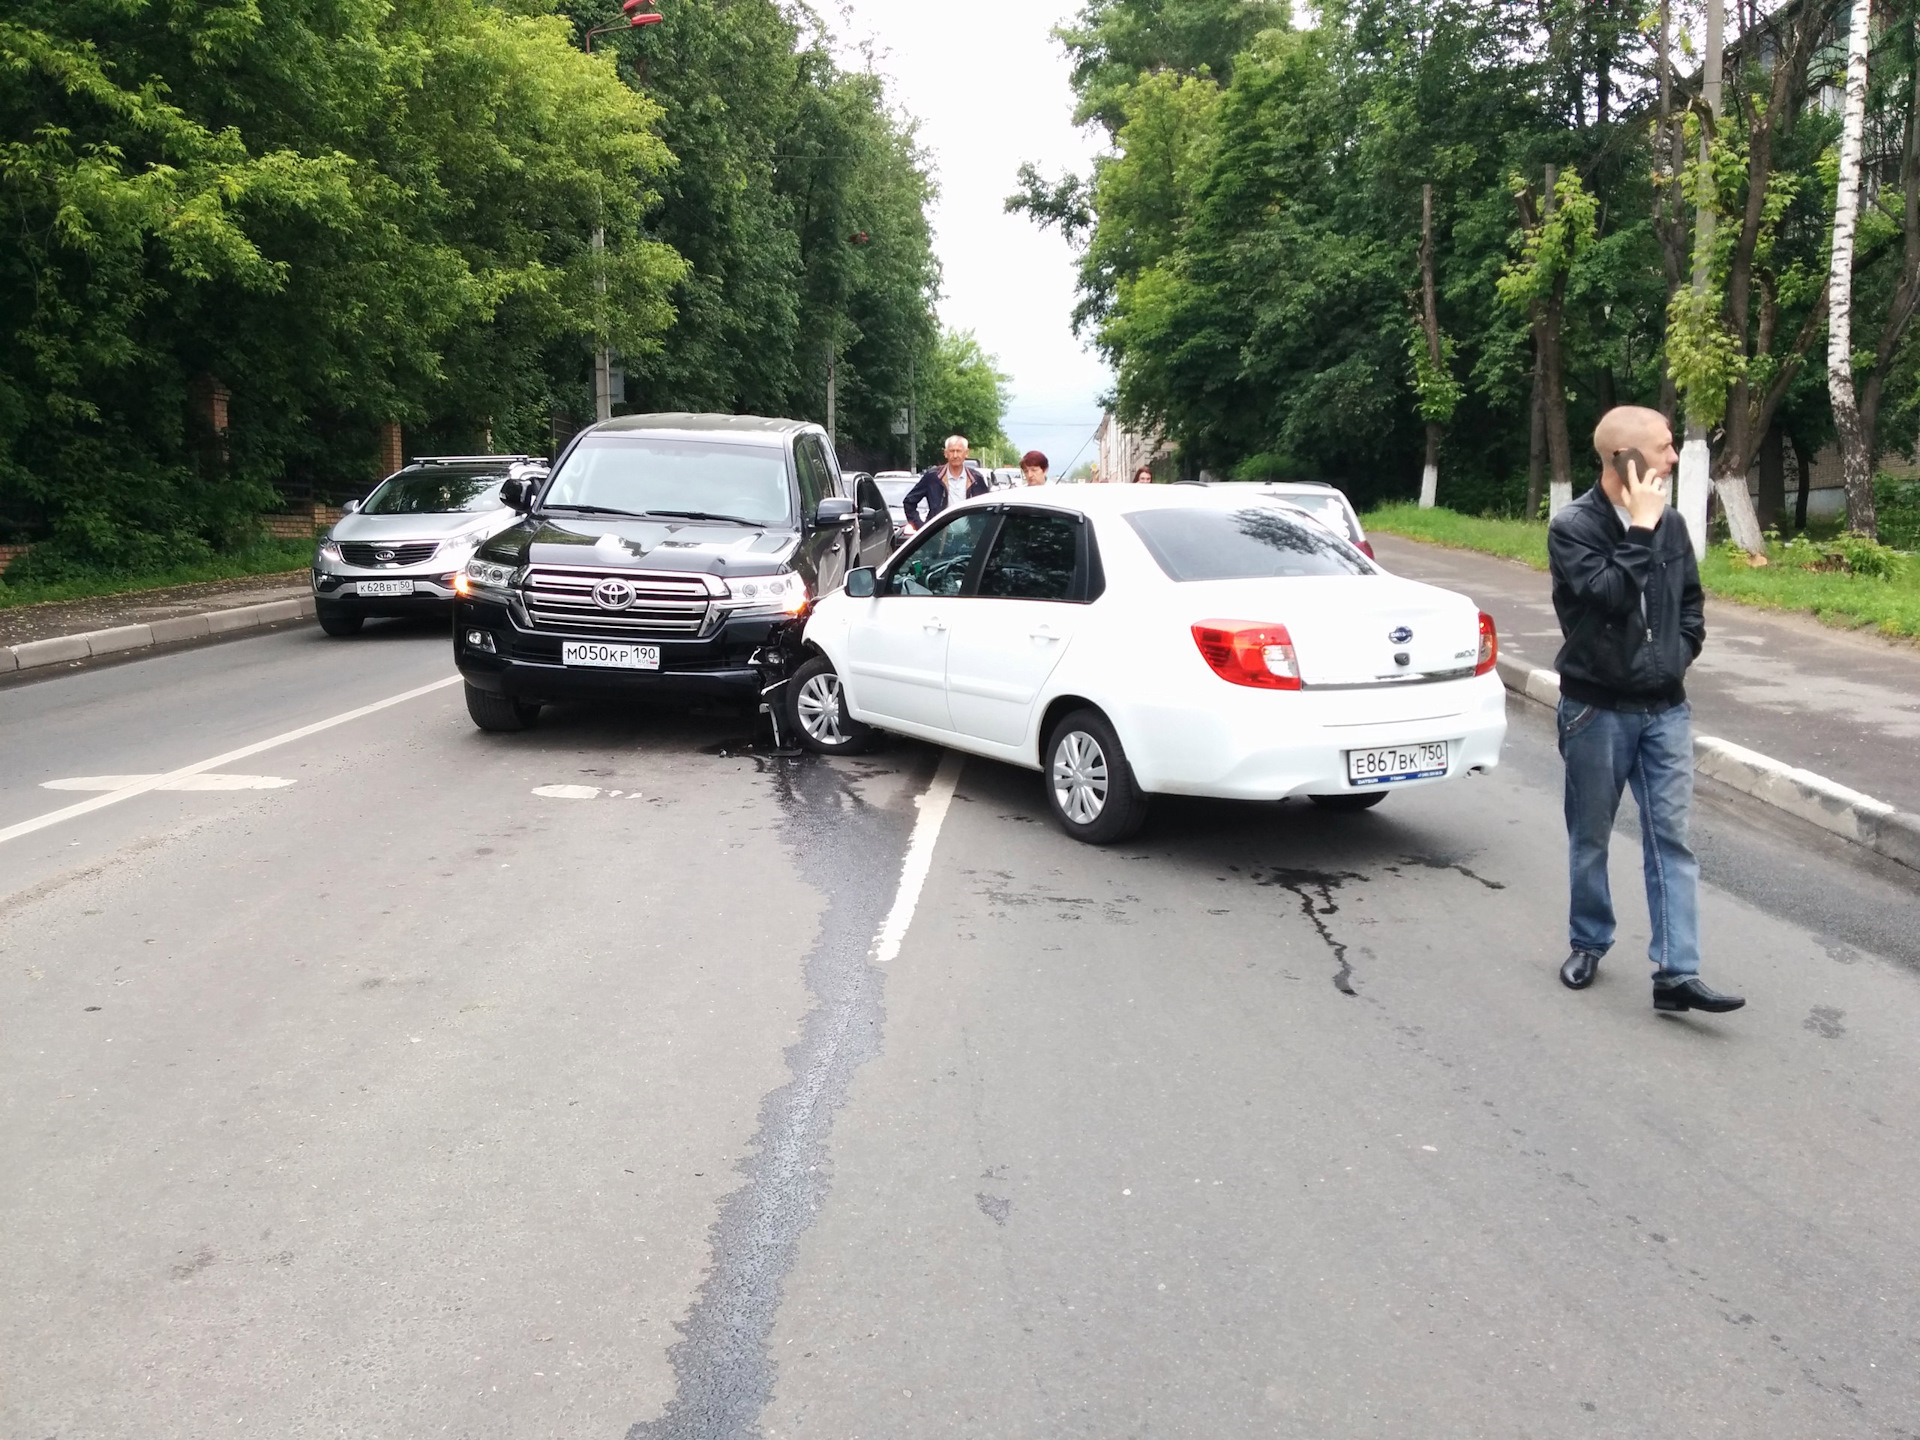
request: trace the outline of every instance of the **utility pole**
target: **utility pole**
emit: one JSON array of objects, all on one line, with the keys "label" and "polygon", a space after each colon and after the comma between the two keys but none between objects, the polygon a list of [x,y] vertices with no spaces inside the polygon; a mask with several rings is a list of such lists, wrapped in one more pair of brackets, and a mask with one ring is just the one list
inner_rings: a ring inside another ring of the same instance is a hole
[{"label": "utility pole", "polygon": [[[653,8],[658,0],[624,0],[622,8],[627,18],[624,23],[591,29],[585,34],[584,47],[587,54],[593,54],[595,38],[602,35],[626,32],[661,23],[665,18]],[[613,354],[603,339],[594,354],[593,373],[595,420],[603,422],[612,418],[613,392]],[[596,225],[591,242],[595,265],[595,287],[599,302],[598,322],[604,337],[605,321],[605,299],[608,289],[605,262],[605,226]]]},{"label": "utility pole", "polygon": [[826,375],[826,426],[830,439],[837,448],[837,356],[834,348],[830,345],[828,356]]},{"label": "utility pole", "polygon": [[[1693,415],[1690,407],[1679,465],[1676,505],[1687,525],[1697,558],[1704,557],[1707,537],[1707,500],[1711,485],[1711,455],[1705,424]],[[1710,133],[1703,125],[1699,148],[1700,170],[1692,283],[1696,296],[1704,296],[1709,289],[1711,253],[1717,219],[1710,172]],[[1707,0],[1703,97],[1716,125],[1723,113],[1724,0]]]},{"label": "utility pole", "polygon": [[[603,343],[595,351],[593,369],[594,400],[596,420],[602,422],[612,418],[612,358],[610,348]],[[595,287],[599,302],[599,321],[604,328],[607,285],[604,256],[605,244],[605,228],[597,226],[592,237],[592,247],[595,258]]]}]

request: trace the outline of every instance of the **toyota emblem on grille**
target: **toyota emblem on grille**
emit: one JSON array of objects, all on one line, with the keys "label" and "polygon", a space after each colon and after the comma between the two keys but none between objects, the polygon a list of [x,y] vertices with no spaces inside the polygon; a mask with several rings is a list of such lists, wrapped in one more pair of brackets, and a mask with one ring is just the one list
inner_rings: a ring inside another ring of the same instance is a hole
[{"label": "toyota emblem on grille", "polygon": [[628,608],[635,602],[636,594],[633,586],[627,581],[616,578],[608,578],[598,583],[592,592],[595,603],[605,610],[620,611]]},{"label": "toyota emblem on grille", "polygon": [[1414,633],[1409,627],[1401,626],[1391,631],[1388,637],[1393,644],[1402,645],[1409,643],[1414,638]]},{"label": "toyota emblem on grille", "polygon": [[376,561],[384,563],[393,561],[396,557],[396,553],[392,550],[388,549],[382,549],[375,552],[375,557]]}]

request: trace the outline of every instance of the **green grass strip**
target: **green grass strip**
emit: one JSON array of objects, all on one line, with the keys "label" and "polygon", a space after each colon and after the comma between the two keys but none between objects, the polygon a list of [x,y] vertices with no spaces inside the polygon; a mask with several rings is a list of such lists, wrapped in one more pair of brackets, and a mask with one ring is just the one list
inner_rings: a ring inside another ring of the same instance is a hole
[{"label": "green grass strip", "polygon": [[201,562],[142,574],[101,574],[45,583],[11,585],[0,578],[0,610],[49,602],[100,598],[198,583],[286,574],[304,569],[311,563],[315,542],[307,539],[274,540]]},{"label": "green grass strip", "polygon": [[[1701,565],[1703,587],[1713,596],[1761,608],[1808,614],[1838,628],[1872,628],[1889,636],[1920,637],[1920,560],[1907,556],[1895,576],[1885,579],[1801,568],[1779,563],[1753,569],[1714,546]],[[1444,509],[1423,510],[1412,504],[1381,507],[1363,518],[1367,529],[1452,548],[1516,559],[1542,572],[1548,568],[1545,522],[1461,515]]]}]

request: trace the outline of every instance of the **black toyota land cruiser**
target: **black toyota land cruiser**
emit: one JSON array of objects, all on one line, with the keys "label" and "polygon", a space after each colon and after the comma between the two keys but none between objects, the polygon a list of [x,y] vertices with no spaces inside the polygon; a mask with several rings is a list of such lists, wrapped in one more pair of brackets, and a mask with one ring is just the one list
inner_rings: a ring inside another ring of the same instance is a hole
[{"label": "black toyota land cruiser", "polygon": [[848,570],[882,562],[892,549],[890,513],[870,477],[843,475],[826,432],[809,423],[739,416],[657,414],[619,417],[581,432],[545,478],[509,482],[502,495],[524,518],[483,544],[457,579],[453,639],[470,715],[482,730],[517,730],[532,724],[543,701],[665,693],[756,700],[798,654],[799,633],[814,599],[841,585]]}]

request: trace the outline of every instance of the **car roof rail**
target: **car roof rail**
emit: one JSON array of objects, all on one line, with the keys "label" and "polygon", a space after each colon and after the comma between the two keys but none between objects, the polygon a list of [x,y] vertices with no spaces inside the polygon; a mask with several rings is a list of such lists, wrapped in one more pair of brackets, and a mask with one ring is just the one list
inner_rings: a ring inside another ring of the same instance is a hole
[{"label": "car roof rail", "polygon": [[418,456],[409,461],[409,465],[471,464],[507,464],[548,463],[545,458],[521,454],[488,454],[475,455]]}]

